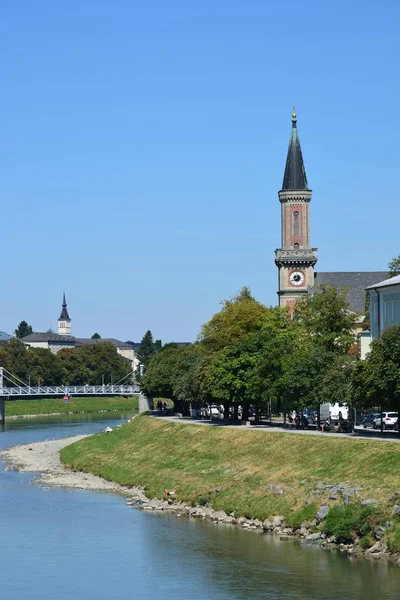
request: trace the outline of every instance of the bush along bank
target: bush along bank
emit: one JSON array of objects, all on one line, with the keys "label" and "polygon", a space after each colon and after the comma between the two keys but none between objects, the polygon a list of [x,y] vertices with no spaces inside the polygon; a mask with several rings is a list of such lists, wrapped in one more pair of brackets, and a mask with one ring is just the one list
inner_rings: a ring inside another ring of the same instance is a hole
[{"label": "bush along bank", "polygon": [[96,474],[125,486],[141,487],[149,500],[138,505],[145,510],[173,511],[176,515],[213,520],[217,523],[231,523],[251,531],[271,533],[286,538],[292,537],[327,548],[337,548],[351,555],[362,555],[375,558],[390,558],[400,564],[400,482],[397,470],[400,448],[397,443],[255,431],[199,426],[141,416],[111,433],[92,436],[63,449],[61,455],[62,463],[71,468]]}]

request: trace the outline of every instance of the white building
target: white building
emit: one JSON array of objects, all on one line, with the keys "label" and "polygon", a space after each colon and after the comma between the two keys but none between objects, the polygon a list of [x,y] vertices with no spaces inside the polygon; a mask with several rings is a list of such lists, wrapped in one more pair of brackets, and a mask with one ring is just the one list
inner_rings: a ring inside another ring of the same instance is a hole
[{"label": "white building", "polygon": [[392,278],[386,279],[375,284],[368,286],[366,289],[370,296],[370,332],[366,331],[361,334],[361,360],[365,358],[370,349],[370,344],[372,340],[378,339],[382,332],[391,327],[396,325],[400,325],[400,274]]}]

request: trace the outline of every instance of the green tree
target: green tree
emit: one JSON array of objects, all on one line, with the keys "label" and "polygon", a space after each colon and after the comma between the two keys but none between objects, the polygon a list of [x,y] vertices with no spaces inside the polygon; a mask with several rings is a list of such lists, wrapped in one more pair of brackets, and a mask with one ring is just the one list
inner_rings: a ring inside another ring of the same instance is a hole
[{"label": "green tree", "polygon": [[210,321],[203,326],[199,335],[200,342],[205,350],[211,352],[217,352],[227,346],[233,344],[247,334],[255,332],[261,329],[264,318],[269,309],[255,300],[246,286],[233,299],[224,301],[222,309],[212,317]]},{"label": "green tree", "polygon": [[140,346],[137,352],[137,357],[142,365],[143,364],[145,368],[146,367],[150,358],[155,352],[155,347],[152,334],[150,330],[148,330],[143,337],[140,343]]},{"label": "green tree", "polygon": [[27,322],[23,320],[19,324],[17,328],[16,328],[14,332],[16,337],[20,339],[26,336],[31,334],[33,332],[32,327],[32,326],[27,323]]},{"label": "green tree", "polygon": [[355,406],[367,408],[379,408],[400,412],[400,326],[394,326],[384,331],[379,339],[372,341],[371,351],[365,360],[360,363],[355,369],[352,381],[352,401]]},{"label": "green tree", "polygon": [[111,342],[102,342],[95,344],[89,344],[78,349],[64,349],[59,352],[58,355],[65,370],[66,384],[73,385],[82,385],[86,384],[95,385],[116,383],[120,380],[133,374],[131,362],[126,359],[118,353],[116,348]]},{"label": "green tree", "polygon": [[91,336],[91,339],[101,339],[100,333],[99,335],[97,332],[95,333]]},{"label": "green tree", "polygon": [[316,293],[309,298],[295,304],[294,319],[302,321],[313,341],[317,345],[322,347],[327,351],[341,353],[347,353],[350,348],[354,343],[354,339],[353,328],[356,315],[349,311],[347,299],[347,289],[343,289],[339,291],[334,287],[326,285],[321,285]]},{"label": "green tree", "polygon": [[391,260],[388,264],[389,273],[388,276],[390,278],[400,274],[400,253],[399,255]]},{"label": "green tree", "polygon": [[162,397],[170,399],[174,402],[176,411],[183,401],[178,398],[178,391],[176,387],[177,382],[183,373],[187,348],[183,347],[179,347],[174,344],[166,344],[160,351],[154,354],[148,362],[147,367],[141,380],[141,389],[148,397]]},{"label": "green tree", "polygon": [[11,340],[0,345],[0,365],[19,378],[25,383],[27,382],[29,370],[27,350],[24,344],[18,339],[11,339]]},{"label": "green tree", "polygon": [[65,370],[58,355],[53,353],[49,349],[39,348],[29,348],[27,353],[28,357],[28,365],[29,373],[28,378],[30,379],[31,385],[36,385],[39,380],[41,385],[50,386],[63,384],[65,377]]}]

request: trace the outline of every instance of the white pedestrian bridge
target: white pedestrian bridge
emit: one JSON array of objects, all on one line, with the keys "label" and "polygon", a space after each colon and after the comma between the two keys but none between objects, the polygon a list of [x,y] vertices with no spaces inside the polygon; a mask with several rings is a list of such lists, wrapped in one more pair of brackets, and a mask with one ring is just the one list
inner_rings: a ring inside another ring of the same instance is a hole
[{"label": "white pedestrian bridge", "polygon": [[[126,383],[126,381],[132,378],[131,373],[115,384],[111,385],[86,385],[34,386],[28,385],[16,376],[0,365],[0,423],[4,423],[5,413],[5,402],[8,401],[38,398],[45,399],[51,397],[67,398],[75,396],[84,396],[88,397],[93,396],[125,396],[140,395],[140,387],[136,384]],[[6,381],[9,385],[4,385]]]},{"label": "white pedestrian bridge", "polygon": [[21,399],[22,397],[65,396],[120,396],[128,396],[140,393],[140,387],[136,385],[101,385],[97,386],[89,385],[83,385],[79,386],[22,386],[0,387],[0,396],[12,399]]}]

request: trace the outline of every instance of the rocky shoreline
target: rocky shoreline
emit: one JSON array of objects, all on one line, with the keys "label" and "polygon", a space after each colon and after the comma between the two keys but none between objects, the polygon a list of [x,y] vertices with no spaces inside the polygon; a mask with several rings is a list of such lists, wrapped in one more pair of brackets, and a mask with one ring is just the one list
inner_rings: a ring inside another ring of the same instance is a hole
[{"label": "rocky shoreline", "polygon": [[[391,554],[381,537],[385,529],[380,526],[374,532],[375,543],[368,549],[363,549],[357,539],[354,543],[340,544],[334,536],[328,536],[322,530],[323,522],[330,510],[329,505],[322,505],[313,521],[305,521],[298,527],[287,526],[284,516],[278,515],[270,517],[264,521],[238,516],[233,513],[228,514],[222,510],[215,510],[210,506],[193,506],[186,503],[175,501],[175,490],[165,490],[165,499],[148,498],[141,487],[125,487],[92,474],[68,469],[62,465],[59,455],[61,449],[88,436],[81,435],[72,437],[15,446],[2,451],[0,455],[5,461],[8,469],[40,473],[32,482],[45,486],[60,486],[75,489],[96,490],[117,493],[125,497],[128,506],[147,511],[161,511],[173,513],[177,517],[194,518],[208,520],[218,524],[234,525],[253,532],[278,536],[282,540],[297,540],[305,544],[313,544],[325,549],[338,550],[352,557],[359,557],[391,560],[400,566],[400,553]],[[342,484],[335,486],[329,486],[331,496],[338,493],[347,498],[350,489]]]}]

